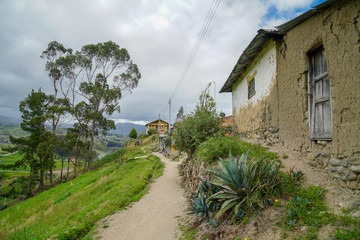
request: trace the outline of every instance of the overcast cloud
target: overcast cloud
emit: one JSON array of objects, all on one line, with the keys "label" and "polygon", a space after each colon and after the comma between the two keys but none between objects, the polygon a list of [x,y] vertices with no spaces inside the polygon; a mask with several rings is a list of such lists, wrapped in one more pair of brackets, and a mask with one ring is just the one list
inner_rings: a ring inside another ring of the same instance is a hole
[{"label": "overcast cloud", "polygon": [[[49,93],[51,92],[51,84],[44,69],[45,61],[39,57],[46,48],[48,43],[55,40],[74,50],[79,50],[83,45],[111,40],[128,50],[132,59],[138,66],[142,75],[138,86],[131,95],[126,95],[121,101],[121,112],[114,114],[111,118],[134,121],[153,121],[161,114],[161,118],[167,121],[169,111],[167,103],[173,93],[212,2],[201,0],[172,1],[140,0],[127,1],[123,0],[12,0],[0,0],[0,115],[20,118],[18,105],[32,89],[41,89]],[[172,101],[172,121],[181,105],[188,113],[193,109],[201,92],[209,82],[215,82],[217,93],[226,80],[240,55],[260,28],[272,28],[292,18],[325,0],[222,0],[193,63],[187,75]],[[217,107],[228,115],[231,115],[231,94],[220,94],[216,94]]]}]

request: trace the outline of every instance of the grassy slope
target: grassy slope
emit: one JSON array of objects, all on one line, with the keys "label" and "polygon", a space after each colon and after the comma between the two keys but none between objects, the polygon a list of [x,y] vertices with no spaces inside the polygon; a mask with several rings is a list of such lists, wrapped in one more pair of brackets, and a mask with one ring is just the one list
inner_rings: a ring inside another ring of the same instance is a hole
[{"label": "grassy slope", "polygon": [[[131,202],[139,200],[146,192],[146,187],[149,183],[148,179],[154,175],[158,176],[162,168],[159,159],[152,155],[151,157],[129,161],[124,164],[120,163],[110,163],[95,171],[82,175],[71,181],[60,185],[44,192],[26,201],[0,212],[0,239],[44,239],[57,236],[63,239],[75,239],[76,236],[80,237],[84,236],[89,232],[96,222],[108,215],[119,209],[127,206]],[[58,235],[62,233],[66,234]]]}]

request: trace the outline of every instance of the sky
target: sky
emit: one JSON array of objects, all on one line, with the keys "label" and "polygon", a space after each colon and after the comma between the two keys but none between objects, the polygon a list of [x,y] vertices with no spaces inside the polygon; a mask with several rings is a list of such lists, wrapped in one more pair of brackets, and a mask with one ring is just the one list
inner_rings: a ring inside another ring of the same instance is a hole
[{"label": "sky", "polygon": [[[45,61],[39,57],[50,42],[55,40],[74,50],[79,50],[83,45],[111,41],[128,50],[133,62],[137,64],[142,76],[137,87],[132,94],[124,95],[120,102],[121,110],[110,117],[118,122],[131,122],[142,124],[158,119],[159,115],[164,121],[169,121],[169,99],[173,94],[213,0],[131,0],[0,0],[0,115],[19,118],[21,114],[18,109],[19,103],[33,90],[41,89],[48,93],[52,92],[51,83],[45,71]],[[171,122],[173,122],[180,107],[183,106],[186,113],[192,112],[202,90],[212,81],[210,93],[216,99],[217,109],[228,115],[232,114],[231,93],[218,94],[242,52],[261,28],[274,28],[306,11],[325,0],[222,0],[219,5],[195,58],[180,86],[171,101]]]}]

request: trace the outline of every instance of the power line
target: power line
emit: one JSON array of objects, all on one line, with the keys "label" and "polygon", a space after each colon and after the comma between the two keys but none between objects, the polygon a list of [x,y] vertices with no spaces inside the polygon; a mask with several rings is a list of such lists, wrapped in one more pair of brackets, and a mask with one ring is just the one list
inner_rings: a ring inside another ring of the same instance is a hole
[{"label": "power line", "polygon": [[208,12],[199,34],[188,59],[180,77],[178,81],[174,91],[170,98],[174,97],[177,91],[180,87],[188,72],[197,53],[202,43],[202,41],[216,12],[217,9],[221,1],[222,0],[213,0],[212,4]]},{"label": "power line", "polygon": [[[185,78],[190,68],[199,49],[202,43],[202,41],[206,34],[208,29],[211,22],[221,1],[222,0],[213,0],[213,1],[209,9],[206,17],[204,21],[196,41],[191,51],[188,59],[186,63],[174,90],[169,100],[175,96],[177,92]],[[162,108],[160,112],[162,112],[165,110],[167,106],[165,104],[164,108]]]}]

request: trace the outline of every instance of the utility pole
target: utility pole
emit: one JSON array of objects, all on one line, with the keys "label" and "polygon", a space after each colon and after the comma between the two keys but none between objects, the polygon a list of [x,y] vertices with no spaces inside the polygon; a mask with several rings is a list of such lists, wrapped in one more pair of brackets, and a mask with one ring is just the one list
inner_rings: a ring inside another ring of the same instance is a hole
[{"label": "utility pole", "polygon": [[214,80],[213,84],[214,82],[214,99],[216,105],[216,83]]},{"label": "utility pole", "polygon": [[159,114],[158,127],[158,131],[160,134],[160,112]]},{"label": "utility pole", "polygon": [[169,127],[168,131],[170,132],[171,126],[171,97],[169,100]]}]

